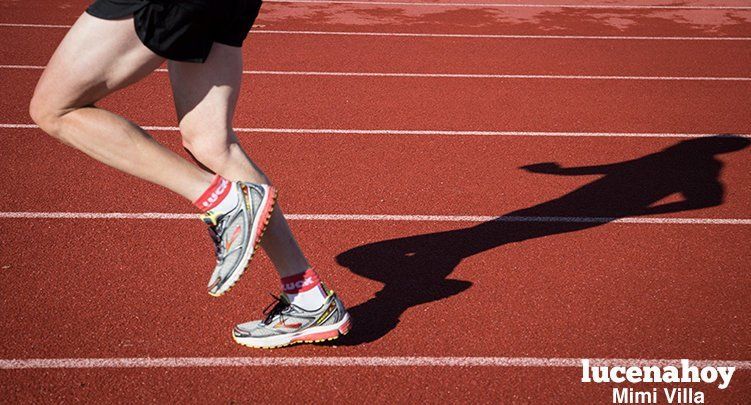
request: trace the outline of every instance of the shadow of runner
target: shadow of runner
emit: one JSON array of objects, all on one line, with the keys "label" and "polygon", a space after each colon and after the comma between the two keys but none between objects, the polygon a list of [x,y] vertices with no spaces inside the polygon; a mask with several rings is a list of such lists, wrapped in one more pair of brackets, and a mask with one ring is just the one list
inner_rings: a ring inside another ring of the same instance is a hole
[{"label": "shadow of runner", "polygon": [[[558,198],[504,215],[493,220],[467,228],[380,241],[353,248],[338,255],[335,260],[356,274],[383,283],[383,288],[367,301],[349,309],[355,323],[350,335],[332,344],[353,345],[378,340],[397,326],[401,314],[411,307],[443,299],[458,294],[471,287],[472,282],[447,278],[463,259],[505,244],[592,228],[623,217],[673,213],[720,205],[723,201],[723,186],[719,180],[722,164],[714,155],[742,150],[751,143],[747,138],[733,136],[714,136],[684,141],[656,153],[632,160],[605,165],[564,168],[554,163],[533,164],[521,168],[534,173],[569,176],[601,174],[600,178]],[[684,200],[652,206],[659,201],[679,192]],[[571,222],[545,221],[542,217],[565,217]]]}]

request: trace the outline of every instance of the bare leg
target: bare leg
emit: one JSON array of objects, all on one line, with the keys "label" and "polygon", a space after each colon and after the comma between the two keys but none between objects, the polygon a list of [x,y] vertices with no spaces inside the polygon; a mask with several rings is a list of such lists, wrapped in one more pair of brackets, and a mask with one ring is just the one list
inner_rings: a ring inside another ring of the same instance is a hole
[{"label": "bare leg", "polygon": [[135,33],[132,19],[110,21],[83,14],[67,34],[52,57],[36,88],[30,107],[31,118],[46,132],[67,144],[110,166],[167,188],[193,201],[198,198],[211,182],[212,176],[159,144],[139,127],[120,116],[94,106],[96,102],[112,92],[136,82],[149,74],[162,63],[163,59],[153,53],[140,42]]},{"label": "bare leg", "polygon": [[[216,173],[228,179],[248,181],[260,184],[271,184],[265,174],[250,159],[240,146],[236,135],[232,130],[232,121],[242,78],[242,56],[240,48],[215,43],[205,64],[184,63],[169,61],[169,70],[180,127],[184,145],[198,161]],[[276,207],[262,241],[262,246],[272,261],[281,277],[285,277],[303,272],[308,268],[309,264],[293,236],[280,208]]]}]

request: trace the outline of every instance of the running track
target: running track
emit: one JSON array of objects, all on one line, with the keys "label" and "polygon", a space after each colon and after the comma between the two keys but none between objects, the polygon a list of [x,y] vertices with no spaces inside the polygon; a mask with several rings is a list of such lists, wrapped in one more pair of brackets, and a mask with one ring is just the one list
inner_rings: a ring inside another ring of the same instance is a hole
[{"label": "running track", "polygon": [[[4,174],[0,204],[0,275],[2,294],[0,364],[0,398],[12,402],[108,401],[127,402],[282,402],[309,400],[416,402],[611,403],[611,387],[580,383],[579,358],[661,360],[687,358],[739,367],[728,390],[697,383],[710,403],[748,403],[751,396],[750,258],[751,216],[749,149],[744,143],[751,131],[751,11],[745,1],[643,2],[547,1],[544,5],[527,0],[490,4],[478,1],[426,3],[266,2],[245,50],[247,75],[236,122],[243,144],[282,188],[281,200],[309,257],[350,306],[356,324],[351,335],[332,346],[303,346],[274,351],[250,351],[230,341],[230,325],[258,314],[277,285],[269,262],[260,255],[252,273],[225,299],[211,299],[202,289],[212,260],[202,224],[188,219],[192,207],[178,198],[102,166],[48,138],[31,124],[26,109],[34,83],[64,32],[85,6],[85,2],[8,2],[0,5],[0,169]],[[159,72],[101,103],[152,129],[155,137],[182,154],[165,73]],[[711,134],[735,134],[741,137],[715,139],[674,152],[676,144]],[[556,161],[569,171],[543,174],[529,165]],[[709,151],[729,142],[742,149],[716,156]]]}]

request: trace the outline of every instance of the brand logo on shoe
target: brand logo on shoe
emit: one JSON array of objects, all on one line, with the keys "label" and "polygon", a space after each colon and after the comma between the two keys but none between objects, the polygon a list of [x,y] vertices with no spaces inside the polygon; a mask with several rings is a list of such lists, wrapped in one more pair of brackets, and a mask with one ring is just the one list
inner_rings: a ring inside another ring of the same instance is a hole
[{"label": "brand logo on shoe", "polygon": [[223,195],[229,185],[229,183],[226,179],[222,179],[220,183],[217,187],[206,200],[202,202],[202,205],[207,208],[212,206],[219,198],[219,197]]},{"label": "brand logo on shoe", "polygon": [[237,238],[241,232],[241,227],[237,226],[234,231],[229,240],[226,242],[225,247],[226,250],[229,250],[230,247],[234,242]]},{"label": "brand logo on shoe", "polygon": [[302,327],[302,323],[294,323],[288,324],[283,320],[282,320],[275,324],[274,328],[287,328],[294,329]]},{"label": "brand logo on shoe", "polygon": [[336,309],[336,303],[332,302],[326,310],[319,318],[316,323],[317,324],[319,325],[326,321],[333,313]]}]

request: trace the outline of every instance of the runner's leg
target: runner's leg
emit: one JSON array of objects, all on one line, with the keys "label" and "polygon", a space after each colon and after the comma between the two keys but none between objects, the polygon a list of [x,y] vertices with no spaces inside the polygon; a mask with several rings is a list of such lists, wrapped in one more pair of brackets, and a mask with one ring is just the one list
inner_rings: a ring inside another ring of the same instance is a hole
[{"label": "runner's leg", "polygon": [[122,117],[93,105],[110,93],[139,81],[159,66],[164,61],[142,44],[136,35],[132,18],[112,21],[97,18],[84,13],[73,26],[54,53],[37,86],[30,105],[30,115],[41,129],[63,142],[112,167],[165,187],[193,201],[205,191],[211,182],[212,176],[158,143],[139,127]]},{"label": "runner's leg", "polygon": [[[169,69],[179,123],[184,145],[199,162],[226,179],[247,181],[260,184],[269,184],[269,180],[261,170],[254,164],[241,147],[235,134],[232,130],[232,121],[242,79],[242,59],[241,48],[215,43],[205,63],[199,64],[169,61]],[[277,204],[261,243],[282,278],[305,272],[309,265]]]}]

